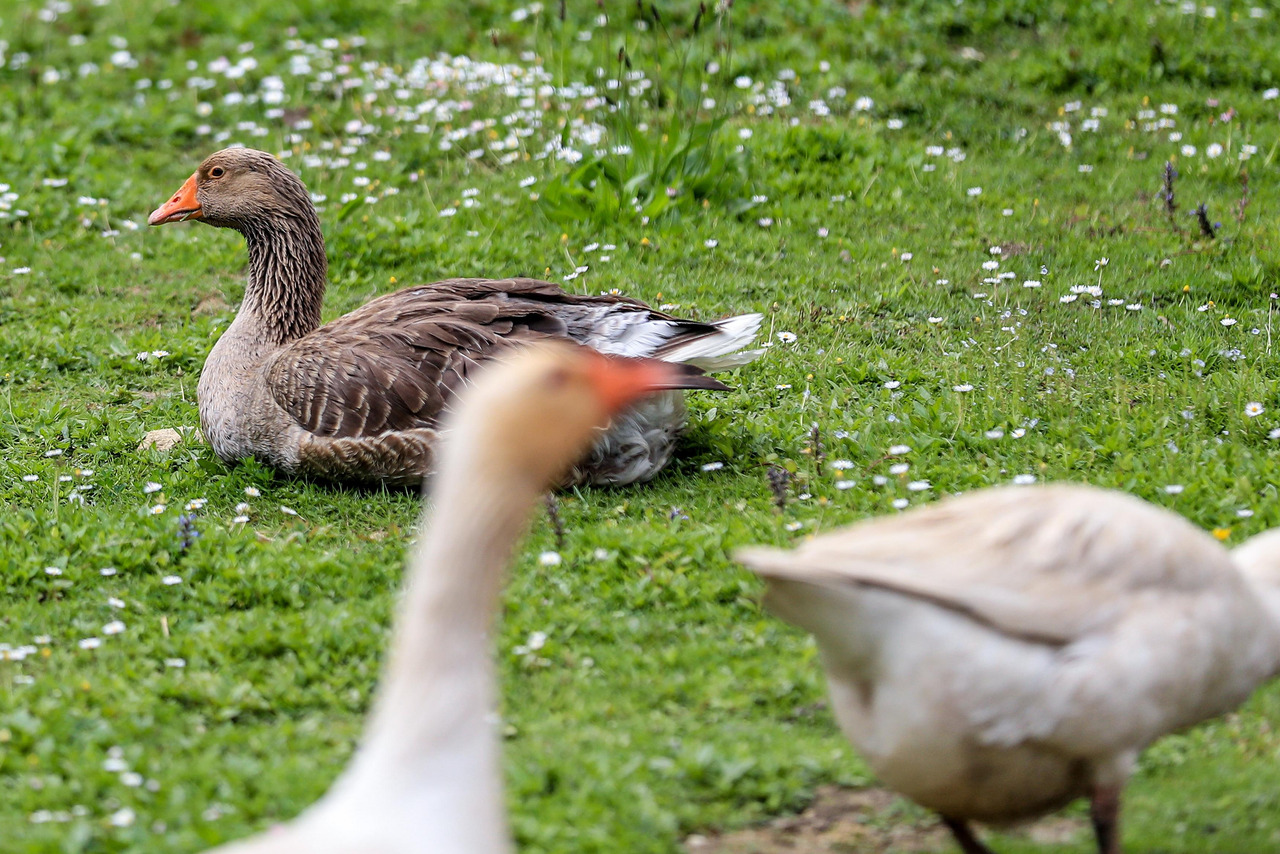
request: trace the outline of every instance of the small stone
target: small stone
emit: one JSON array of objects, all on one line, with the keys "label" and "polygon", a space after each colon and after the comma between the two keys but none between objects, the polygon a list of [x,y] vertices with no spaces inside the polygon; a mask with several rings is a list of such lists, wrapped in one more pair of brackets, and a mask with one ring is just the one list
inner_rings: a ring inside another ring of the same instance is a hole
[{"label": "small stone", "polygon": [[166,452],[182,441],[203,442],[203,436],[196,427],[180,427],[178,428],[165,428],[148,431],[137,447],[138,451],[150,449]]}]

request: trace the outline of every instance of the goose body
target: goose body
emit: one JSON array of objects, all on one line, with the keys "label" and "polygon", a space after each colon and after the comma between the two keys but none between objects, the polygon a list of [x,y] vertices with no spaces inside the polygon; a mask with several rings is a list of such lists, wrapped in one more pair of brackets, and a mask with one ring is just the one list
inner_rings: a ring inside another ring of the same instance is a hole
[{"label": "goose body", "polygon": [[[432,470],[441,416],[477,366],[510,346],[542,340],[569,340],[609,354],[683,362],[714,370],[745,364],[760,352],[743,350],[754,338],[762,318],[752,313],[711,323],[679,319],[625,297],[574,295],[551,283],[530,279],[450,279],[387,294],[322,327],[319,313],[327,280],[327,263],[319,220],[302,181],[269,154],[247,149],[228,149],[209,156],[172,199],[150,215],[151,225],[193,219],[240,231],[245,236],[251,264],[245,296],[237,316],[210,351],[196,391],[202,430],[217,455],[230,463],[251,456],[282,470],[344,481],[415,483]],[[650,479],[671,459],[685,416],[682,393],[671,390],[620,416],[566,476],[570,483],[626,484]],[[716,387],[700,377],[693,388]]]},{"label": "goose body", "polygon": [[678,366],[649,360],[610,359],[585,348],[559,343],[528,348],[485,370],[445,421],[449,430],[433,485],[433,502],[409,568],[386,669],[366,731],[351,762],[327,794],[295,821],[219,850],[220,854],[507,854],[512,850],[505,815],[495,721],[495,672],[490,646],[504,566],[542,492],[555,482],[617,413],[646,394],[681,383],[689,375]]},{"label": "goose body", "polygon": [[1142,749],[1161,736],[1232,709],[1280,667],[1280,538],[1254,551],[1252,561],[1234,560],[1214,539],[1174,514],[1122,494],[1075,485],[985,490],[820,536],[792,551],[758,548],[742,550],[737,558],[767,580],[766,606],[782,617],[815,634],[839,724],[875,772],[890,787],[942,815],[966,852],[987,852],[965,824],[968,820],[1007,822],[1040,816],[1080,797],[1091,797],[1101,851],[1118,852],[1118,796]]}]

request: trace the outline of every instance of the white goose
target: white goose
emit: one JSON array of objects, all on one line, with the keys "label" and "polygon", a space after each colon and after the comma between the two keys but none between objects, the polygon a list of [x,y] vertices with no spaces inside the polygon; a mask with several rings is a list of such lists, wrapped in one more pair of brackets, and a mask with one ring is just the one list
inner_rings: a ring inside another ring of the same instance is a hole
[{"label": "white goose", "polygon": [[439,469],[433,484],[434,502],[412,560],[387,667],[362,744],[332,790],[294,822],[218,851],[222,854],[486,854],[511,851],[503,801],[498,743],[490,716],[495,705],[495,677],[489,640],[505,565],[541,494],[562,475],[618,413],[652,391],[670,388],[688,379],[689,369],[667,362],[607,357],[581,346],[560,343],[536,345],[483,373],[461,398],[450,418]]},{"label": "white goose", "polygon": [[814,539],[793,551],[751,547],[738,553],[738,559],[768,580],[767,607],[816,636],[829,683],[833,708],[843,730],[884,783],[941,815],[966,854],[990,854],[967,825],[968,820],[1009,822],[1037,816],[1088,796],[1100,852],[1118,854],[1119,797],[1141,750],[1160,736],[1232,709],[1280,669],[1280,533],[1264,535],[1230,554],[1211,537],[1172,513],[1119,493],[1077,485],[984,490],[896,516],[871,520]]}]

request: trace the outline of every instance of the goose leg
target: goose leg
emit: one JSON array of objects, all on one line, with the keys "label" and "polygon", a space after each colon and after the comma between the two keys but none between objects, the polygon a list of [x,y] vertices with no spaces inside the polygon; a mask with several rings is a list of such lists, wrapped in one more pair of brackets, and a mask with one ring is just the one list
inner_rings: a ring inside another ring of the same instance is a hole
[{"label": "goose leg", "polygon": [[993,854],[993,852],[976,837],[966,821],[949,817],[944,815],[940,817],[944,824],[952,833],[964,854]]},{"label": "goose leg", "polygon": [[1098,845],[1099,854],[1120,854],[1119,813],[1121,788],[1117,786],[1095,785],[1091,800],[1090,813]]}]

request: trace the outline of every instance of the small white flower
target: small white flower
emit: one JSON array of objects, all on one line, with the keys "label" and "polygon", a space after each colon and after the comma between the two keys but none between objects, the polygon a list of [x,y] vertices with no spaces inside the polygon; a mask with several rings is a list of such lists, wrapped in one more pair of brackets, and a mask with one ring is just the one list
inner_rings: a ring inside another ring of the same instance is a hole
[{"label": "small white flower", "polygon": [[789,522],[784,526],[787,531],[792,532],[799,530],[803,527],[803,522],[799,521],[793,521]]},{"label": "small white flower", "polygon": [[561,564],[562,558],[560,554],[556,551],[548,550],[540,553],[539,558],[540,565],[545,566],[557,566]]},{"label": "small white flower", "polygon": [[237,515],[231,519],[233,524],[244,524],[250,521],[249,517],[245,515]]},{"label": "small white flower", "polygon": [[109,819],[110,824],[116,827],[129,827],[133,825],[136,819],[136,814],[131,808],[125,807],[112,814]]},{"label": "small white flower", "polygon": [[837,480],[834,485],[839,490],[847,490],[852,488],[856,485],[855,481],[844,479],[840,480]]},{"label": "small white flower", "polygon": [[128,771],[121,774],[119,778],[122,785],[133,788],[141,786],[144,781],[142,775],[132,771]]},{"label": "small white flower", "polygon": [[148,482],[144,485],[143,490],[144,494],[151,494],[159,491],[163,489],[161,484],[154,482]]},{"label": "small white flower", "polygon": [[182,577],[175,575],[167,575],[162,578],[162,583],[167,586],[172,586],[180,584],[182,581]]},{"label": "small white flower", "polygon": [[895,509],[905,509],[909,504],[909,500],[905,498],[897,498],[893,500],[892,505]]},{"label": "small white flower", "polygon": [[1005,434],[1002,429],[991,429],[984,432],[985,438],[996,440],[1002,438]]},{"label": "small white flower", "polygon": [[788,331],[783,331],[778,333],[777,334],[777,338],[783,343],[793,343],[797,340],[797,336],[793,333]]},{"label": "small white flower", "polygon": [[719,242],[717,239],[711,238],[704,241],[704,246],[707,248],[716,248]]},{"label": "small white flower", "polygon": [[891,380],[885,382],[883,386],[886,389],[892,390],[900,387],[901,382],[896,380]]},{"label": "small white flower", "polygon": [[1028,485],[1036,483],[1036,476],[1032,474],[1018,474],[1013,479],[1013,483],[1016,485]]},{"label": "small white flower", "polygon": [[244,492],[246,496],[253,498],[259,497],[261,494],[259,489],[255,487],[250,486],[245,488]]},{"label": "small white flower", "polygon": [[894,456],[907,454],[912,450],[910,445],[903,444],[898,444],[891,446],[888,450],[888,454]]},{"label": "small white flower", "polygon": [[1225,327],[1229,327],[1235,325],[1238,321],[1235,319],[1229,317],[1225,317],[1220,320],[1220,324]]},{"label": "small white flower", "polygon": [[917,481],[913,481],[907,484],[907,490],[914,492],[918,492],[928,490],[931,486],[930,482],[926,480],[921,480]]},{"label": "small white flower", "polygon": [[1250,418],[1256,417],[1262,414],[1264,410],[1263,405],[1259,402],[1248,402],[1244,409],[1245,415]]},{"label": "small white flower", "polygon": [[79,648],[86,650],[98,649],[101,645],[101,639],[95,637],[91,637],[80,640],[78,643]]},{"label": "small white flower", "polygon": [[116,568],[108,566],[109,567],[104,567],[99,570],[101,576],[108,577],[113,576],[117,574]]},{"label": "small white flower", "polygon": [[35,474],[23,475],[22,480],[29,483],[38,481],[39,477]]},{"label": "small white flower", "polygon": [[982,187],[971,187],[966,190],[967,195],[971,197],[975,197],[981,195],[982,191]]},{"label": "small white flower", "polygon": [[126,627],[122,621],[116,620],[104,625],[102,628],[102,633],[106,635],[113,635],[122,633]]},{"label": "small white flower", "polygon": [[910,464],[905,462],[900,463],[895,463],[889,467],[890,474],[897,475],[905,474],[910,469]]},{"label": "small white flower", "polygon": [[966,383],[953,386],[953,391],[960,392],[962,393],[972,391],[974,387],[973,385]]},{"label": "small white flower", "polygon": [[709,472],[723,469],[724,463],[720,461],[716,461],[712,462],[706,463],[701,466],[701,470]]},{"label": "small white flower", "polygon": [[151,507],[149,512],[153,515],[159,515],[165,512],[168,506],[162,503],[161,504],[157,504]]},{"label": "small white flower", "polygon": [[163,660],[166,667],[175,668],[184,668],[186,664],[185,660],[181,658],[167,658]]},{"label": "small white flower", "polygon": [[289,507],[282,505],[279,508],[281,512],[286,515],[293,516],[297,516],[298,512]]},{"label": "small white flower", "polygon": [[851,460],[839,459],[840,460],[835,460],[830,463],[830,467],[839,471],[850,470],[854,465]]}]

